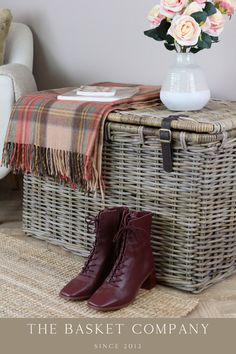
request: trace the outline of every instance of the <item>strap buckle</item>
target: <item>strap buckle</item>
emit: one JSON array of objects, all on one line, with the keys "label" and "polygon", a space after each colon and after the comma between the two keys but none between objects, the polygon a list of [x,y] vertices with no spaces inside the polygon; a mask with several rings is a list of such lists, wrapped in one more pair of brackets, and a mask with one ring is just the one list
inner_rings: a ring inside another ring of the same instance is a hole
[{"label": "strap buckle", "polygon": [[[170,144],[172,140],[172,133],[170,129],[162,128],[159,130],[160,136],[159,134],[160,138],[160,142],[163,143],[168,143]],[[165,138],[165,133],[168,133],[168,136],[166,137]]]}]

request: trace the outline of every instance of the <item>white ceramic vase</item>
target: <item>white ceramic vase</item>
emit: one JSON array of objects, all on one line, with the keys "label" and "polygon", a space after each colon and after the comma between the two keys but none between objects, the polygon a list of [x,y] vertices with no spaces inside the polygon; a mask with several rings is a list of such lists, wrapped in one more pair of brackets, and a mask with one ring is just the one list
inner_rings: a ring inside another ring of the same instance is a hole
[{"label": "white ceramic vase", "polygon": [[210,91],[207,84],[204,74],[202,70],[199,66],[195,64],[194,58],[194,54],[190,53],[177,53],[175,63],[170,69],[167,74],[166,78],[162,86],[160,96],[161,100],[166,107],[170,110],[175,111],[190,111],[201,110],[208,102],[210,98]]}]

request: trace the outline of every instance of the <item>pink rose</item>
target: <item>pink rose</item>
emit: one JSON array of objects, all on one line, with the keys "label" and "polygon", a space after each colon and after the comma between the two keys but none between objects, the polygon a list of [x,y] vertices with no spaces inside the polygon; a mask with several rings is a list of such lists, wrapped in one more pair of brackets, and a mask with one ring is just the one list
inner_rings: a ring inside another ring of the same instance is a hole
[{"label": "pink rose", "polygon": [[211,26],[211,23],[208,16],[206,20],[202,25],[201,23],[201,27],[202,31],[206,32],[207,34],[207,32]]},{"label": "pink rose", "polygon": [[217,9],[216,13],[208,17],[208,18],[210,22],[209,27],[209,29],[205,32],[212,36],[216,37],[220,36],[219,35],[223,30],[225,21],[223,16],[221,12]]},{"label": "pink rose", "polygon": [[216,0],[215,3],[216,7],[219,9],[222,14],[227,14],[228,16],[232,16],[234,14],[236,7],[236,5],[234,1],[232,0]]},{"label": "pink rose", "polygon": [[168,18],[173,18],[176,14],[180,13],[187,4],[188,2],[188,0],[161,0],[160,5],[160,13]]},{"label": "pink rose", "polygon": [[[196,12],[200,12],[204,10],[203,9],[201,5],[195,1],[191,2],[186,8],[183,13],[183,15],[190,15]],[[208,16],[206,20],[204,23],[199,24],[202,30],[206,32],[210,27],[210,22]]]},{"label": "pink rose", "polygon": [[151,25],[151,27],[155,27],[159,26],[161,22],[165,17],[164,15],[160,14],[160,5],[157,5],[153,7],[148,14],[148,20],[150,21]]},{"label": "pink rose", "polygon": [[194,1],[188,5],[185,9],[183,13],[185,15],[189,15],[189,16],[193,13],[202,11],[202,6],[196,1]]},{"label": "pink rose", "polygon": [[180,16],[176,16],[173,20],[169,29],[168,32],[177,42],[180,46],[193,46],[197,44],[201,31],[201,29],[198,23],[191,16],[187,15],[184,15]]}]

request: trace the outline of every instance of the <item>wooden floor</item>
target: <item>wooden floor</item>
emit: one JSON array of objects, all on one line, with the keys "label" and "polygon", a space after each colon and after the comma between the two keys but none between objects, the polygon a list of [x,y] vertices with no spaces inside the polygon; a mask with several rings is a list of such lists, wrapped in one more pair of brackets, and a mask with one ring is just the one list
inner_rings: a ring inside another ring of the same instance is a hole
[{"label": "wooden floor", "polygon": [[[192,318],[236,318],[236,274],[215,285],[198,295],[191,295],[200,299],[199,306],[188,316]],[[22,201],[21,188],[17,185],[16,181],[12,175],[10,175],[5,179],[0,182],[0,232],[19,238],[27,238],[29,243],[31,239],[24,235],[22,231],[21,215],[22,211],[21,203]],[[56,246],[48,245],[47,247],[56,250],[57,252],[65,254],[65,251]],[[71,253],[66,252],[69,258]],[[36,241],[40,243],[44,241]]]}]

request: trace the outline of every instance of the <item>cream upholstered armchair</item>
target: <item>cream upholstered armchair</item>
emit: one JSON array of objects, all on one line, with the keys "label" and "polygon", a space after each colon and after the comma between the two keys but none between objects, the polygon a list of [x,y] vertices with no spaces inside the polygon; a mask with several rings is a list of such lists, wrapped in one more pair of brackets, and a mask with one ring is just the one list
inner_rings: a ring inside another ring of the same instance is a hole
[{"label": "cream upholstered armchair", "polygon": [[[7,39],[5,56],[4,61],[4,65],[0,66],[0,161],[1,161],[3,146],[6,132],[11,112],[12,107],[19,96],[19,92],[21,94],[28,93],[30,90],[35,91],[36,87],[33,77],[31,79],[33,63],[33,39],[31,30],[25,24],[17,23],[12,23],[9,32]],[[10,170],[0,165],[0,180],[8,174]],[[26,71],[28,78],[24,77],[24,70]],[[24,79],[21,84],[21,75]],[[19,72],[22,71],[22,74]]]}]

